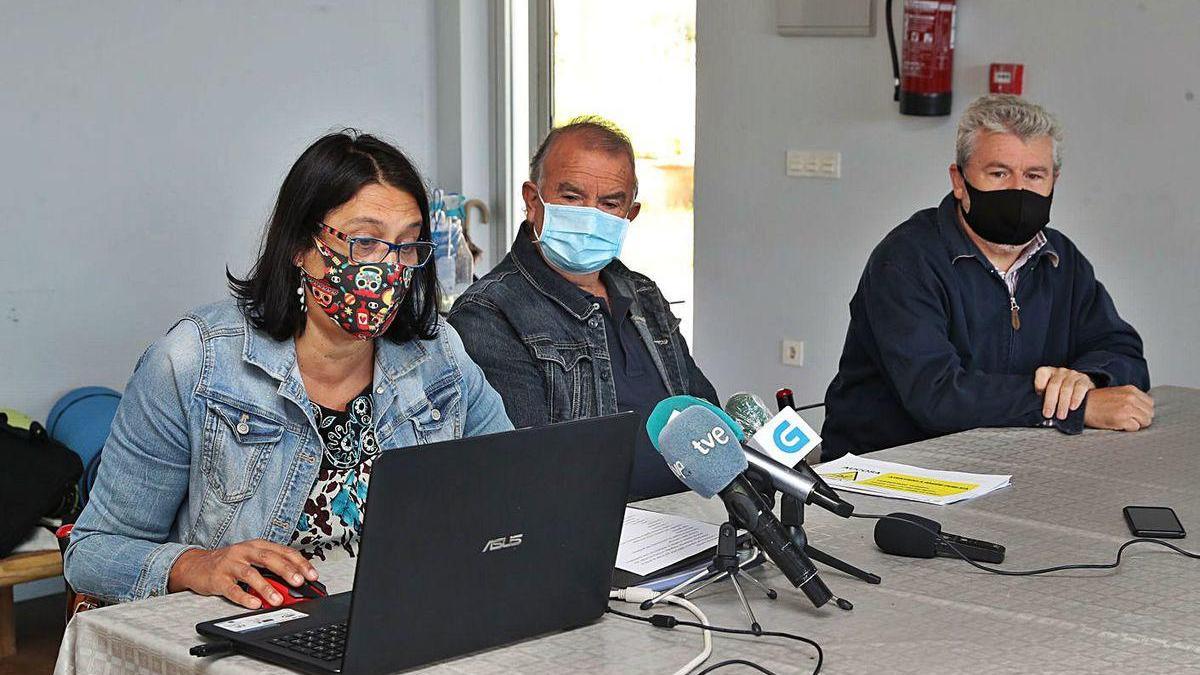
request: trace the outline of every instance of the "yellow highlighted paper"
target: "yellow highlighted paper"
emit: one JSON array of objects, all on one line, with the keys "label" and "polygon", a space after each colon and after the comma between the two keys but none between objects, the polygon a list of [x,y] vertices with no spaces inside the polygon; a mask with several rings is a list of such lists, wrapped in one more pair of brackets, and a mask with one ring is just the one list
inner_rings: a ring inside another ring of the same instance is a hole
[{"label": "yellow highlighted paper", "polygon": [[855,484],[937,497],[944,497],[963,493],[978,488],[978,483],[959,482],[897,473],[885,473],[874,477],[856,482]]},{"label": "yellow highlighted paper", "polygon": [[817,465],[816,470],[834,489],[893,499],[900,499],[931,504],[945,505],[981,496],[1011,484],[1011,476],[938,470],[858,456],[848,453],[840,458]]}]

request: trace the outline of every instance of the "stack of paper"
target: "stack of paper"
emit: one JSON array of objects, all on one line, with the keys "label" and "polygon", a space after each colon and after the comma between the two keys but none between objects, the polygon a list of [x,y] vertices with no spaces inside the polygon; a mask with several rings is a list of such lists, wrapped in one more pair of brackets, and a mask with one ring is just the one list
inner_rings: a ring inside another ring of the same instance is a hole
[{"label": "stack of paper", "polygon": [[[680,516],[655,512],[627,506],[613,579],[613,587],[639,586],[659,591],[671,588],[709,566],[716,551],[720,526]],[[738,560],[742,569],[747,570],[762,564],[766,560],[757,548],[744,546],[750,537],[739,530]]]},{"label": "stack of paper", "polygon": [[833,489],[889,498],[902,499],[938,505],[949,504],[978,497],[1010,484],[1011,475],[998,475],[932,470],[848,454],[840,458],[813,468]]},{"label": "stack of paper", "polygon": [[718,539],[719,526],[679,516],[654,512],[627,506],[615,567],[640,576],[648,576],[661,572],[689,559],[715,549]]}]

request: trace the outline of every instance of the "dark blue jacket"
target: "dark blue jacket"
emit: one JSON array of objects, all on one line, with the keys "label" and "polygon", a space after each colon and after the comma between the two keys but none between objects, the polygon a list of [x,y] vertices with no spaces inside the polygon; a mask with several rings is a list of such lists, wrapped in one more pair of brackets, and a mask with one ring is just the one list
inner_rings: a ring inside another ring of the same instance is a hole
[{"label": "dark blue jacket", "polygon": [[[1132,384],[1146,391],[1151,386],[1139,334],[1119,316],[1110,295],[1096,278],[1091,264],[1065,235],[1047,227],[1047,244],[1021,269],[1012,299],[1002,276],[959,227],[952,193],[935,209],[922,210],[887,235],[871,254],[850,307],[851,319],[838,373],[827,391],[822,459],[877,450],[977,427],[1048,426],[1070,434],[1082,431],[1084,406],[1063,422],[1042,418],[1042,397],[1033,388],[1033,372],[1040,366],[1068,367],[1089,374],[1100,387]],[[1019,329],[1015,329],[1011,310],[1013,300],[1019,308]]]}]

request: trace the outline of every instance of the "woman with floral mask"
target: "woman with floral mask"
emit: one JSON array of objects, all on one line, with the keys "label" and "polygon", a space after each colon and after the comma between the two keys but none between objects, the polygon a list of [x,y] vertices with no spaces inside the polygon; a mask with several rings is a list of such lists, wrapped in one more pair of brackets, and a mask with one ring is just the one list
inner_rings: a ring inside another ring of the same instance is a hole
[{"label": "woman with floral mask", "polygon": [[384,450],[512,429],[501,400],[466,353],[456,332],[439,318],[428,199],[420,174],[400,151],[376,138],[347,131],[322,137],[302,154],[284,180],[259,259],[246,279],[229,276],[233,298],[190,312],[149,348],[137,366],[114,421],[92,497],[76,525],[65,558],[65,574],[75,589],[105,601],[124,601],[186,589],[258,608],[261,602],[242,588],[242,583],[276,606],[282,601],[258,569],[266,569],[296,586],[319,576],[311,561],[356,555],[374,458]]}]

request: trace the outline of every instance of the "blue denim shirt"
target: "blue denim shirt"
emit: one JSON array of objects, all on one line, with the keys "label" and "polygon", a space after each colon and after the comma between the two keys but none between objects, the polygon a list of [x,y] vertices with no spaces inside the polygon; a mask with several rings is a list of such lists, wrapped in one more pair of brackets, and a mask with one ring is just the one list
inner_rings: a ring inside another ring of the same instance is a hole
[{"label": "blue denim shirt", "polygon": [[[232,299],[198,309],[182,319],[143,354],[127,387],[105,445],[94,492],[76,524],[64,560],[66,578],[76,590],[110,601],[124,601],[166,593],[169,571],[180,554],[190,548],[216,548],[258,538],[287,545],[318,472],[323,452],[297,362],[293,339],[281,342],[252,327]],[[373,396],[376,431],[381,448],[392,449],[512,429],[500,398],[468,356],[456,331],[442,322],[437,339],[398,343],[376,339]]]}]

